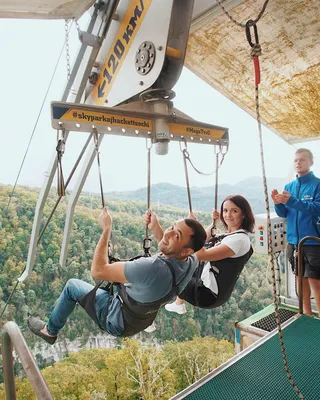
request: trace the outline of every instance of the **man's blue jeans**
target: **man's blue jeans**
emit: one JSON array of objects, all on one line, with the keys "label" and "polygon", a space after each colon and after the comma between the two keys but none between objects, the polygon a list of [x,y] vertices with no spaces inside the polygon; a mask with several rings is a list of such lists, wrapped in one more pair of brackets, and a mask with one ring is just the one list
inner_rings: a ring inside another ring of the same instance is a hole
[{"label": "man's blue jeans", "polygon": [[[48,333],[54,336],[58,334],[65,324],[68,318],[73,311],[77,303],[77,299],[92,290],[94,286],[84,281],[77,279],[70,279],[66,284],[58,300],[56,305],[51,314],[48,322],[46,326]],[[118,307],[114,302],[119,300],[110,295],[106,290],[98,289],[96,293],[96,301],[95,306],[97,317],[101,326],[104,329],[112,335],[120,336],[123,330],[123,324],[122,315],[118,315],[118,312],[121,313],[120,306]]]}]

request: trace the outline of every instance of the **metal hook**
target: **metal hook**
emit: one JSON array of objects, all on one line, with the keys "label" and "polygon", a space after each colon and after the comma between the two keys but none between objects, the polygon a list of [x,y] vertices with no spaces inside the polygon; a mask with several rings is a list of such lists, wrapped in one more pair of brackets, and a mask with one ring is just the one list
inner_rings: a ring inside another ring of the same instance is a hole
[{"label": "metal hook", "polygon": [[[182,141],[179,141],[179,146],[181,151],[184,152],[182,151],[187,150],[187,144],[186,140]],[[184,149],[182,149],[182,142],[184,145]]]},{"label": "metal hook", "polygon": [[[151,137],[147,137],[146,140],[146,149],[149,150],[152,148],[153,144],[152,139]],[[148,146],[148,139],[150,143]]]},{"label": "metal hook", "polygon": [[228,142],[225,146],[221,146],[221,153],[224,157],[225,154],[227,154],[229,146],[229,144]]},{"label": "metal hook", "polygon": [[216,155],[221,153],[221,144],[219,143],[220,144],[215,144],[214,147],[214,152]]},{"label": "metal hook", "polygon": [[94,141],[96,148],[98,148],[98,133],[97,129],[95,125],[92,125],[92,133]]},{"label": "metal hook", "polygon": [[61,128],[57,129],[57,141],[62,140],[64,141],[65,137],[65,128],[62,127],[63,123],[61,126]]}]

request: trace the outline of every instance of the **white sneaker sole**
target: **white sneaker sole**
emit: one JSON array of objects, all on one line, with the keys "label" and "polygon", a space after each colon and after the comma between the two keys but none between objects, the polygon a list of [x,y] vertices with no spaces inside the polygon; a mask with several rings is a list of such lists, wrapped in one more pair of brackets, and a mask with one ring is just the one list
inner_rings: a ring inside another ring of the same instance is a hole
[{"label": "white sneaker sole", "polygon": [[166,311],[173,313],[178,313],[176,314],[182,315],[187,313],[187,311],[183,310],[185,311],[171,310],[170,310],[165,307]]}]

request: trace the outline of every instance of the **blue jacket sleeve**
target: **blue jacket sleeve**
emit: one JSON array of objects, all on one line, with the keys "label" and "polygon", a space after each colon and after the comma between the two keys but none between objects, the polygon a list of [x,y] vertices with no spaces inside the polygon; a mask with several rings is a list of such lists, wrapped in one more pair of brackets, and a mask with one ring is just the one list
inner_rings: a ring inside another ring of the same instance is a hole
[{"label": "blue jacket sleeve", "polygon": [[287,214],[287,209],[285,205],[283,204],[276,204],[274,205],[276,214],[280,217],[286,218]]},{"label": "blue jacket sleeve", "polygon": [[286,204],[286,206],[292,208],[310,215],[316,215],[316,216],[320,215],[320,185],[318,185],[316,193],[313,201],[310,201],[310,202],[297,199],[295,197],[291,196]]},{"label": "blue jacket sleeve", "polygon": [[[287,217],[287,209],[286,205],[282,204],[276,204],[274,205],[276,214],[280,217],[285,218]],[[285,185],[284,190],[289,191],[288,185]]]}]

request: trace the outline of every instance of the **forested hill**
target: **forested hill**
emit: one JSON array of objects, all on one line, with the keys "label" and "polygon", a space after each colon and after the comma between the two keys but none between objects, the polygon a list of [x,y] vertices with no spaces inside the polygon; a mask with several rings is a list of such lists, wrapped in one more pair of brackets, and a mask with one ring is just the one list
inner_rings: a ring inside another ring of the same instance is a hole
[{"label": "forested hill", "polygon": [[[59,263],[60,250],[62,241],[66,204],[65,198],[60,204],[42,239],[39,247],[35,266],[31,275],[16,291],[5,317],[15,319],[20,326],[25,327],[28,312],[37,314],[45,319],[67,280],[71,278],[90,280],[90,266],[94,250],[102,230],[97,222],[101,207],[101,200],[98,195],[81,195],[76,209],[66,265],[62,268]],[[271,302],[271,295],[266,277],[267,260],[264,256],[254,255],[242,273],[232,297],[228,303],[216,310],[210,311],[189,308],[190,312],[185,316],[173,316],[161,311],[159,318],[161,322],[155,334],[160,341],[174,337],[180,341],[199,335],[213,335],[219,338],[232,338],[234,320],[242,320]],[[14,283],[23,271],[26,261],[36,202],[38,194],[37,190],[17,187],[7,212],[8,199],[13,187],[0,185],[0,307],[7,300]],[[109,200],[107,202],[113,218],[112,242],[115,256],[123,259],[132,257],[142,253],[142,243],[145,233],[143,218],[146,203],[129,200]],[[86,317],[79,311],[73,317],[64,333],[68,339],[86,335],[95,330],[93,323],[89,325]],[[185,216],[186,210],[165,206],[158,211],[161,222],[165,228],[175,220]],[[57,198],[56,191],[51,191],[44,213],[45,217],[49,215]],[[200,222],[207,226],[211,220],[210,213],[200,212],[197,214]],[[157,245],[154,240],[151,249],[153,255],[157,250]]]},{"label": "forested hill", "polygon": [[[234,185],[220,184],[218,188],[218,206],[220,206],[222,200],[227,196],[231,194],[240,194],[247,198],[256,214],[265,212],[264,194],[262,178],[252,177]],[[151,186],[151,202],[160,207],[166,205],[170,205],[175,207],[188,209],[188,202],[187,191],[185,187],[178,186],[166,183],[162,183]],[[191,196],[193,209],[204,211],[211,211],[214,204],[215,189],[213,185],[206,187],[191,187]],[[111,199],[125,199],[140,200],[146,202],[147,195],[145,187],[134,191],[116,192],[110,192],[106,195]],[[282,178],[270,178],[268,181],[268,187],[269,193],[274,187],[281,191],[287,182]]]},{"label": "forested hill", "polygon": [[[144,353],[163,361],[164,365],[170,364],[169,370],[163,369],[167,380],[172,382],[172,387],[166,395],[144,395],[135,387],[136,391],[124,396],[115,395],[109,398],[134,399],[139,398],[157,400],[170,398],[169,394],[176,393],[225,360],[231,355],[230,344],[216,343],[216,339],[233,341],[234,333],[234,322],[243,320],[272,302],[270,286],[266,276],[267,260],[264,256],[254,254],[245,267],[228,302],[215,310],[204,310],[187,305],[188,314],[180,315],[167,312],[162,308],[156,319],[157,330],[151,334],[143,332],[138,335],[139,340],[154,339],[158,345],[170,340],[176,342],[157,350],[147,349]],[[101,208],[101,200],[99,195],[82,194],[76,207],[66,266],[59,265],[60,250],[62,241],[67,199],[63,199],[40,242],[35,265],[31,274],[24,282],[18,285],[0,322],[3,323],[10,319],[17,322],[29,346],[33,347],[42,340],[32,335],[26,326],[28,314],[35,315],[46,320],[64,286],[68,279],[77,278],[92,282],[90,275],[90,267],[94,250],[101,233],[98,220]],[[8,200],[13,188],[0,184],[0,309],[2,310],[26,264],[30,237],[39,189],[17,187],[8,208]],[[132,368],[132,361],[128,354],[140,354],[144,348],[130,341],[129,347],[114,348],[102,355],[91,353],[87,356],[79,354],[85,365],[69,357],[60,367],[48,370],[48,378],[57,399],[88,399],[87,394],[99,389],[104,393],[112,387],[118,386],[132,392],[132,387],[126,380],[119,382],[115,376],[126,377],[126,372],[118,373],[120,364],[125,372],[127,368]],[[113,218],[112,242],[114,256],[121,258],[129,258],[142,253],[142,243],[145,233],[143,218],[145,210],[145,201],[109,199],[107,203]],[[68,350],[67,343],[76,339],[85,344],[89,336],[99,334],[99,329],[89,318],[81,308],[77,308],[64,328],[59,335],[59,342]],[[162,204],[157,212],[161,222],[165,228],[175,220],[186,216],[186,210]],[[199,341],[182,344],[187,350],[188,359],[178,358],[175,354],[183,355],[185,351],[180,346],[180,342],[206,336],[210,337],[202,346]],[[51,191],[44,212],[45,222],[57,199],[56,191]],[[30,386],[25,381],[19,385],[19,391],[26,400],[33,399]],[[206,225],[212,220],[209,212],[197,212],[198,220]],[[183,368],[200,372],[190,380],[186,380]],[[168,185],[167,203],[172,203],[173,197],[178,202],[177,189],[170,194]],[[139,364],[145,364],[148,371],[154,369],[154,360],[150,359],[151,367],[139,358]],[[158,248],[154,240],[150,253],[155,254]],[[49,361],[41,359],[42,354],[38,355],[42,367]],[[200,349],[208,357],[200,358]],[[157,387],[153,383],[145,386],[153,389]],[[159,190],[166,185],[156,185],[155,189]],[[0,384],[0,400],[4,392]],[[94,367],[86,361],[91,357]],[[77,389],[84,394],[75,395]],[[210,361],[211,354],[215,355],[214,360]],[[105,363],[100,362],[101,357],[105,359]],[[103,396],[90,398],[108,398]],[[196,364],[189,365],[190,360]],[[159,378],[156,382],[164,381]]]}]

